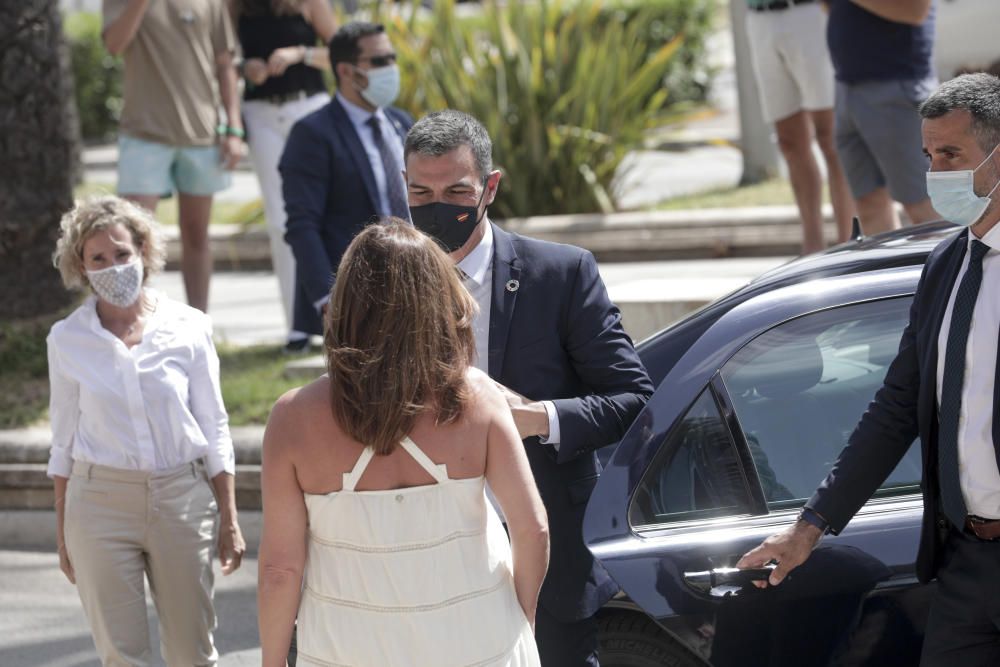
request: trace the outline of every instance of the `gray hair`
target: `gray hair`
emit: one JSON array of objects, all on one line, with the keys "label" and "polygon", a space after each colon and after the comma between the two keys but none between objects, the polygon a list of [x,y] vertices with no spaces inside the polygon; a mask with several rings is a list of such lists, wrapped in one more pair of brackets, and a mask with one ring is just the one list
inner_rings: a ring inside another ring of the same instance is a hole
[{"label": "gray hair", "polygon": [[151,213],[136,204],[113,195],[92,197],[79,203],[61,218],[61,234],[53,254],[53,264],[60,272],[64,285],[70,289],[79,289],[88,285],[83,266],[83,251],[86,241],[95,233],[118,224],[122,225],[129,231],[134,245],[142,259],[144,271],[143,282],[152,274],[161,270],[165,264],[166,254],[165,242]]},{"label": "gray hair", "polygon": [[480,177],[485,178],[492,170],[492,144],[486,129],[477,119],[463,112],[448,109],[428,114],[413,125],[406,137],[404,151],[404,162],[413,153],[435,157],[447,154],[463,145],[470,146]]},{"label": "gray hair", "polygon": [[919,108],[920,115],[926,119],[936,119],[954,110],[967,110],[972,116],[971,131],[980,147],[987,152],[993,150],[1000,142],[1000,78],[986,73],[973,73],[959,76],[942,84]]}]

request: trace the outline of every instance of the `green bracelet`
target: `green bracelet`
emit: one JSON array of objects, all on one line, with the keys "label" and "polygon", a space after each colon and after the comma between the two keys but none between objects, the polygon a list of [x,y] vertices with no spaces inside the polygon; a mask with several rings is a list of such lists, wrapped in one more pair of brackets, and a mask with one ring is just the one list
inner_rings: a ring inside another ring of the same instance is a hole
[{"label": "green bracelet", "polygon": [[225,135],[234,136],[240,138],[245,138],[246,134],[243,129],[229,126],[225,124],[219,124],[216,129],[217,135]]}]

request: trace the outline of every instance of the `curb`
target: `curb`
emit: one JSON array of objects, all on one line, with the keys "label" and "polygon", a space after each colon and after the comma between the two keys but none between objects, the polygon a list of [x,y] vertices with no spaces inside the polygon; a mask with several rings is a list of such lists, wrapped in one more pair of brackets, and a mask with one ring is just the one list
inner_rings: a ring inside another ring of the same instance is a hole
[{"label": "curb", "polygon": [[[773,206],[669,211],[638,211],[608,214],[597,213],[516,218],[496,221],[504,229],[535,238],[579,246],[592,252],[599,261],[611,262],[797,255],[801,249],[801,230],[797,207],[790,206]],[[269,238],[264,225],[217,224],[210,227],[209,236],[216,270],[267,270],[271,268]],[[179,267],[181,249],[179,227],[164,226],[168,255],[167,267],[172,270]],[[826,239],[831,244],[837,241],[831,206],[825,205],[823,210]]]}]

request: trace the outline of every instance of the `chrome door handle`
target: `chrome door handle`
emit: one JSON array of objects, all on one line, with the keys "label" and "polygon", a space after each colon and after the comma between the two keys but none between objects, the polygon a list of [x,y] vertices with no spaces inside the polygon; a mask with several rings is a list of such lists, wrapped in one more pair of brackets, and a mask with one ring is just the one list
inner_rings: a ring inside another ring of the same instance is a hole
[{"label": "chrome door handle", "polygon": [[686,572],[682,576],[686,584],[698,592],[716,597],[725,597],[736,593],[740,588],[755,581],[762,581],[767,579],[775,568],[776,564],[769,564],[762,567],[742,569],[733,567],[722,567],[704,571]]}]

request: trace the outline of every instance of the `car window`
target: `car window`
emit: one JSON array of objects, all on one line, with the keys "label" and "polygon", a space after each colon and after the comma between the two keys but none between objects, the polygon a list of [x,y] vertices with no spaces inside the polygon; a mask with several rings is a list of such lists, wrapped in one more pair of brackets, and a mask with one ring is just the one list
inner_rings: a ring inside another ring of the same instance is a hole
[{"label": "car window", "polygon": [[[908,320],[909,296],[851,305],[810,314],[782,324],[758,336],[739,351],[721,368],[721,375],[751,452],[769,507],[777,508],[802,504],[826,476],[882,382],[898,347],[900,336]],[[913,491],[920,478],[919,447],[912,447],[881,488],[881,495]]]},{"label": "car window", "polygon": [[710,388],[706,388],[672,430],[641,481],[629,510],[630,525],[639,527],[669,522],[749,513],[751,506],[747,480],[730,431],[721,414]]}]

